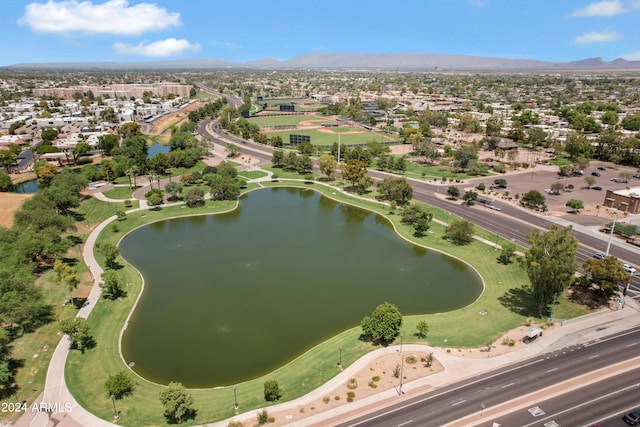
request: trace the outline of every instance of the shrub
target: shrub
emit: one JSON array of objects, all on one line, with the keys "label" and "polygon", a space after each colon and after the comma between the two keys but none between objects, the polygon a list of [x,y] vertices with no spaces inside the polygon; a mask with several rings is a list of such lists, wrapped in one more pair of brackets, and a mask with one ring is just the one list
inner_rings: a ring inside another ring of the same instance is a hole
[{"label": "shrub", "polygon": [[330,400],[330,397],[328,396],[324,396],[326,397],[322,397],[324,398],[322,399],[325,404],[328,404]]},{"label": "shrub", "polygon": [[334,400],[339,401],[340,399],[340,398],[337,394],[334,398]]},{"label": "shrub", "polygon": [[269,423],[274,423],[275,421],[275,417],[269,417],[268,420]]},{"label": "shrub", "polygon": [[419,359],[415,356],[417,355],[410,355],[406,357],[405,360],[408,364],[415,364],[418,360]]},{"label": "shrub", "polygon": [[357,388],[358,386],[357,380],[354,378],[352,378],[348,380],[347,384],[347,388],[351,389],[352,390]]},{"label": "shrub", "polygon": [[373,381],[371,381],[368,383],[369,387],[374,388],[374,389],[377,388],[377,384]]},{"label": "shrub", "polygon": [[507,337],[504,337],[502,340],[502,345],[510,346],[510,347],[515,345],[515,340],[511,338]]},{"label": "shrub", "polygon": [[228,423],[227,427],[244,427],[244,424],[242,422],[236,421],[232,421]]},{"label": "shrub", "polygon": [[348,392],[347,393],[347,401],[352,403],[356,395],[355,392],[351,391],[350,391]]},{"label": "shrub", "polygon": [[481,191],[485,190],[486,187],[484,183],[480,182],[482,183],[479,183],[476,187],[477,189]]},{"label": "shrub", "polygon": [[259,425],[263,425],[267,423],[269,421],[269,417],[267,412],[266,409],[261,410],[263,411],[258,412],[257,417],[258,423]]},{"label": "shrub", "polygon": [[372,377],[372,379],[375,383],[376,382],[380,381],[380,377],[379,376],[376,376]]}]

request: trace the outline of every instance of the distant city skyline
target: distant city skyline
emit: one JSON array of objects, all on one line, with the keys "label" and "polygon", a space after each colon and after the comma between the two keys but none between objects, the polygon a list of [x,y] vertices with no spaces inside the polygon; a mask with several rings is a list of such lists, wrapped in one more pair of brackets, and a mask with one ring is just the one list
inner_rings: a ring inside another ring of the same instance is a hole
[{"label": "distant city skyline", "polygon": [[1,66],[23,63],[79,62],[114,62],[209,58],[240,62],[271,58],[284,60],[311,53],[431,53],[566,62],[596,57],[609,61],[619,58],[640,61],[640,31],[636,28],[640,18],[640,0],[564,1],[462,0],[339,1],[329,0],[319,3],[292,0],[246,1],[240,3],[185,0],[36,0],[3,2],[0,32]]}]

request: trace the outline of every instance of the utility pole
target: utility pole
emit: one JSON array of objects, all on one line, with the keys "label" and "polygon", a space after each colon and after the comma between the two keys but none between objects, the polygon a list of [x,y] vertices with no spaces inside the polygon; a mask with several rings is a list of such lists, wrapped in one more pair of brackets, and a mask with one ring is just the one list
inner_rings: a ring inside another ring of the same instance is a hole
[{"label": "utility pole", "polygon": [[610,234],[606,249],[605,256],[609,256],[609,252],[613,234],[614,232],[616,222],[617,218],[617,214],[615,212],[614,214],[614,219],[610,232]]}]

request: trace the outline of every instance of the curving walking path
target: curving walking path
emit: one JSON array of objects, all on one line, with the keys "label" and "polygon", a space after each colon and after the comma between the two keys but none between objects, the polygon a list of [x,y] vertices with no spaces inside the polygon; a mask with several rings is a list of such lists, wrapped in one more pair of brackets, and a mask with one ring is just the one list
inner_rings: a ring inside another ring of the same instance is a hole
[{"label": "curving walking path", "polygon": [[[617,311],[604,310],[566,323],[548,332],[542,337],[520,350],[487,359],[474,359],[458,357],[441,349],[424,345],[404,344],[404,351],[433,351],[434,357],[445,367],[442,372],[404,384],[403,393],[400,397],[395,389],[390,389],[325,412],[319,412],[301,420],[293,421],[287,425],[295,426],[328,425],[338,420],[350,418],[356,414],[365,412],[373,407],[380,408],[410,397],[420,392],[433,389],[529,358],[553,348],[561,348],[608,335],[640,324],[638,303],[629,298],[625,307]],[[79,405],[67,388],[64,377],[65,364],[69,351],[69,339],[65,335],[55,349],[48,369],[44,391],[35,403],[44,403],[60,410],[52,412],[26,412],[15,425],[27,427],[80,427],[85,426],[105,427],[118,425],[97,417]],[[275,405],[268,406],[269,413],[277,418],[279,413],[309,404],[329,394],[378,357],[397,352],[398,345],[376,350],[362,357],[319,388],[295,400]],[[94,285],[85,305],[78,312],[78,317],[87,318],[102,294],[100,284],[103,271],[96,260],[93,251],[97,236],[112,222],[118,218],[114,215],[101,223],[90,233],[83,248],[83,257],[93,277]],[[209,427],[226,427],[230,420],[245,422],[254,421],[258,410],[252,410],[228,420],[202,425]],[[146,201],[138,199],[141,207],[126,212],[130,213],[149,209]],[[121,202],[97,193],[96,197],[102,201]],[[270,180],[270,175],[253,181]],[[602,324],[608,324],[609,328],[602,328]]]}]

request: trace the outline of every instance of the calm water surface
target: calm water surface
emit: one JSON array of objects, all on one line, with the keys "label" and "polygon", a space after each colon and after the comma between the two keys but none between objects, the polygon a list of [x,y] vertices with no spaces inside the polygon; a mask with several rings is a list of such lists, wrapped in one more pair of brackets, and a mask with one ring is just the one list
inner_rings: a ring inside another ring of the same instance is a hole
[{"label": "calm water surface", "polygon": [[257,377],[284,364],[325,339],[356,325],[379,304],[386,301],[396,304],[404,315],[447,311],[465,306],[476,299],[482,291],[481,281],[475,272],[459,261],[433,251],[424,250],[400,240],[383,218],[363,210],[335,202],[309,190],[279,188],[255,191],[242,198],[240,207],[233,213],[166,220],[143,227],[128,235],[121,243],[121,253],[145,276],[145,291],[123,337],[123,353],[127,362],[135,362],[135,371],[155,382],[179,381],[190,387],[226,385]]}]

